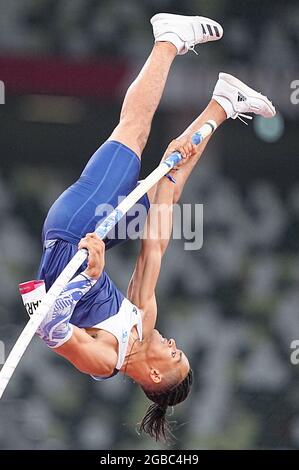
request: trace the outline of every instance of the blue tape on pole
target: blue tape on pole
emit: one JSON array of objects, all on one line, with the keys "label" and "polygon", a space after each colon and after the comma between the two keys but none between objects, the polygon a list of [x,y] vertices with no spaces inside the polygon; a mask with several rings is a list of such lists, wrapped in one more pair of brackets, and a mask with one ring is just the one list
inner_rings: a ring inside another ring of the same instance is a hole
[{"label": "blue tape on pole", "polygon": [[116,209],[103,221],[102,221],[95,231],[99,237],[103,240],[114,226],[116,225],[123,216],[123,212],[118,209]]},{"label": "blue tape on pole", "polygon": [[203,137],[201,133],[197,132],[194,135],[193,133],[192,139],[192,143],[196,145],[200,144],[203,140]]},{"label": "blue tape on pole", "polygon": [[172,168],[179,163],[182,159],[182,157],[180,153],[178,152],[174,152],[162,163],[165,163],[170,169]]}]

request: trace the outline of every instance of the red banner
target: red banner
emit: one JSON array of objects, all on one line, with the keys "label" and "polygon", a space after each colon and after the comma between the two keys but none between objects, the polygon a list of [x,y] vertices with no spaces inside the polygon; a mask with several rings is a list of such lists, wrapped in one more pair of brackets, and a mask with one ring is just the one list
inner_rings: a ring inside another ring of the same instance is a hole
[{"label": "red banner", "polygon": [[24,58],[0,57],[0,80],[4,81],[6,93],[37,93],[60,94],[76,96],[96,96],[109,98],[118,96],[122,83],[127,71],[127,66],[125,62],[121,60],[111,59],[101,59],[97,61],[83,61],[69,60],[57,58],[38,58],[28,57]]}]

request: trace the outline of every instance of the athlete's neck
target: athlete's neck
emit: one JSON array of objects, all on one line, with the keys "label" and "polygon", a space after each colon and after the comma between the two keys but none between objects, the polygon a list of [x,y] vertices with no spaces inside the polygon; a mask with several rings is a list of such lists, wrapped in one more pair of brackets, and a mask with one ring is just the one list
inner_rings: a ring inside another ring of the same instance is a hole
[{"label": "athlete's neck", "polygon": [[124,363],[121,369],[121,373],[122,372],[130,377],[137,382],[140,383],[146,372],[146,357],[147,343],[144,339],[140,341],[137,334],[133,329],[130,336],[127,352]]}]

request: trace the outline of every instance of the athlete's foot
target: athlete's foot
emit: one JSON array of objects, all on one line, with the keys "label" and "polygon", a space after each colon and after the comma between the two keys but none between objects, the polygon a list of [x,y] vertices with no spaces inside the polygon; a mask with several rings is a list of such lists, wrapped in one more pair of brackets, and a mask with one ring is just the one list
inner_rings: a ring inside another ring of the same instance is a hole
[{"label": "athlete's foot", "polygon": [[182,55],[186,53],[190,50],[194,50],[195,45],[211,41],[215,41],[221,39],[223,35],[223,29],[220,24],[215,21],[208,18],[196,16],[186,16],[164,13],[160,13],[152,17],[150,21],[153,27],[155,42],[165,41],[170,42],[176,47],[178,54]]},{"label": "athlete's foot", "polygon": [[270,100],[265,96],[249,87],[241,81],[230,74],[220,73],[213,94],[213,99],[219,103],[225,111],[228,118],[236,119],[238,116],[242,121],[241,116],[251,119],[253,118],[245,113],[253,113],[257,115],[260,115],[266,118],[272,118],[276,113],[275,108]]}]

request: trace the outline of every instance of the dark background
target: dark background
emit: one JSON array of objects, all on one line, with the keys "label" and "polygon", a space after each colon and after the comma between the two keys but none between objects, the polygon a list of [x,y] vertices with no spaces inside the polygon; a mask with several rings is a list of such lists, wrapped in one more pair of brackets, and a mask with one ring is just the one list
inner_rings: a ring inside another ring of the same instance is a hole
[{"label": "dark background", "polygon": [[[54,0],[0,0],[0,78],[5,84],[5,104],[0,106],[0,213],[1,217],[0,234],[0,337],[8,353],[27,320],[17,289],[18,283],[35,277],[41,251],[40,232],[48,208],[63,189],[77,178],[89,157],[109,135],[117,121],[124,92],[148,55],[153,41],[149,18],[160,11],[211,16],[224,26],[224,36],[221,42],[197,47],[198,57],[191,53],[176,60],[143,157],[143,176],[155,168],[168,142],[186,127],[207,104],[220,70],[234,74],[270,97],[278,109],[278,117],[271,121],[256,118],[247,128],[239,121],[226,122],[210,144],[200,165],[194,172],[183,195],[182,203],[204,203],[204,245],[200,251],[184,251],[184,241],[173,240],[166,255],[158,290],[159,314],[158,326],[165,335],[174,336],[190,356],[195,375],[194,389],[188,400],[176,408],[173,419],[177,420],[175,449],[299,448],[298,366],[290,364],[291,342],[299,339],[298,249],[299,209],[299,160],[298,139],[299,105],[291,102],[291,82],[299,79],[299,5],[297,1],[237,0],[134,1]],[[135,427],[148,405],[143,394],[131,380],[120,376],[106,383],[97,383],[79,373],[34,338],[0,402],[0,449],[96,449],[159,448],[164,447],[136,433]],[[118,286],[125,292],[136,257],[138,242],[132,242],[107,254],[107,270]]]}]

